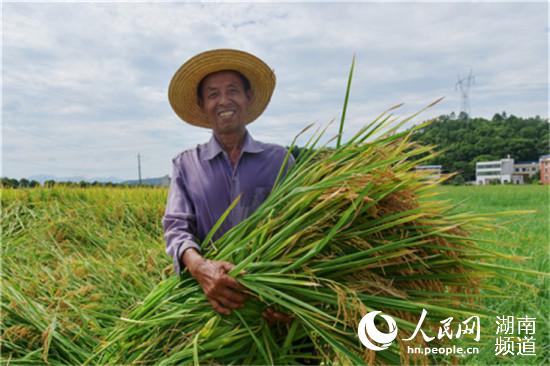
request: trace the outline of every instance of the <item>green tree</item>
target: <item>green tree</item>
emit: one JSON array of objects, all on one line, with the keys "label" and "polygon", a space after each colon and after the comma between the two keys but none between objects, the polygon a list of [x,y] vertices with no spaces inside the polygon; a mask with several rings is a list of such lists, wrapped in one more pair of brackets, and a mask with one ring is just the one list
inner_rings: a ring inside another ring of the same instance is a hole
[{"label": "green tree", "polygon": [[30,185],[30,181],[25,178],[21,178],[19,181],[19,187],[24,188],[28,188]]},{"label": "green tree", "polygon": [[505,158],[509,155],[517,161],[537,161],[541,155],[550,154],[549,141],[550,131],[548,119],[543,119],[538,116],[529,118],[523,118],[501,112],[495,114],[491,120],[478,117],[474,118],[461,113],[457,118],[454,114],[441,116],[428,126],[418,130],[413,134],[413,139],[424,145],[435,145],[440,154],[428,163],[442,165],[444,172],[457,172],[466,181],[475,180],[475,163],[479,161],[498,160]]},{"label": "green tree", "polygon": [[2,188],[18,188],[19,184],[18,180],[16,179],[6,177],[2,177],[1,180],[1,184]]}]

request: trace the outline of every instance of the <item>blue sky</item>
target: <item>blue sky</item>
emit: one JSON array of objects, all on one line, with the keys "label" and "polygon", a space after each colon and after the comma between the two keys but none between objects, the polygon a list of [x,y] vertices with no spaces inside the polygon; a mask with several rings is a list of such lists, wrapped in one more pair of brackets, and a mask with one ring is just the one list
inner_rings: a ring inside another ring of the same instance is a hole
[{"label": "blue sky", "polygon": [[172,111],[167,100],[167,87],[175,70],[192,55],[213,48],[237,48],[256,54],[274,69],[277,77],[277,87],[268,109],[249,129],[254,137],[263,141],[287,145],[304,126],[312,122],[325,123],[340,115],[351,57],[356,53],[356,68],[348,110],[347,135],[391,105],[406,103],[396,114],[402,116],[412,114],[439,97],[446,97],[443,102],[421,115],[416,121],[459,110],[461,101],[455,86],[458,75],[465,76],[472,70],[476,80],[470,91],[471,115],[489,118],[501,111],[520,116],[548,116],[548,4],[544,2],[526,4],[501,2],[481,3],[424,2],[404,3],[180,3],[5,3],[3,7],[2,79],[2,175],[18,178],[41,174],[67,176],[137,178],[137,153],[142,155],[142,173],[145,178],[169,174],[173,155],[210,139],[210,131],[185,124]]}]

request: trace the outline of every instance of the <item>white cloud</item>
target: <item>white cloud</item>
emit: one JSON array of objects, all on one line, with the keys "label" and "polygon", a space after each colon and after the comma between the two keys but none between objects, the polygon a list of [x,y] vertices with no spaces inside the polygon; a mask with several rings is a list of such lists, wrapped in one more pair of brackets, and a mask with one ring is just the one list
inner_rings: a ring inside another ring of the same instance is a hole
[{"label": "white cloud", "polygon": [[522,116],[547,115],[548,59],[547,4],[491,3],[419,3],[397,4],[371,3],[278,3],[174,3],[42,3],[6,3],[3,8],[3,174],[16,177],[38,174],[132,177],[135,173],[135,155],[142,152],[144,172],[151,177],[170,173],[170,158],[180,151],[209,140],[209,131],[185,125],[172,112],[166,98],[167,85],[175,70],[188,58],[206,49],[223,47],[244,49],[261,57],[277,72],[278,84],[270,106],[259,121],[249,127],[257,139],[288,145],[295,134],[310,122],[325,123],[340,116],[351,57],[356,53],[357,61],[348,114],[347,135],[395,103],[405,102],[398,115],[412,114],[441,95],[447,97],[441,104],[422,114],[427,118],[457,110],[461,100],[455,86],[458,74],[464,76],[472,69],[477,79],[471,91],[472,114],[488,117],[503,110]]}]

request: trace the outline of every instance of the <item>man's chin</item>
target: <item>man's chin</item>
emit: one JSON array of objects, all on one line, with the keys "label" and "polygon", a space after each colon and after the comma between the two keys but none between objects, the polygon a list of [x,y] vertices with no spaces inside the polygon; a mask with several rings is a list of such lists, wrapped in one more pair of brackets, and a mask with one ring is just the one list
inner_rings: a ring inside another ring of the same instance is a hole
[{"label": "man's chin", "polygon": [[228,133],[238,133],[244,131],[244,125],[237,122],[231,120],[227,121],[221,120],[223,121],[217,121],[216,128],[216,132],[227,134]]}]

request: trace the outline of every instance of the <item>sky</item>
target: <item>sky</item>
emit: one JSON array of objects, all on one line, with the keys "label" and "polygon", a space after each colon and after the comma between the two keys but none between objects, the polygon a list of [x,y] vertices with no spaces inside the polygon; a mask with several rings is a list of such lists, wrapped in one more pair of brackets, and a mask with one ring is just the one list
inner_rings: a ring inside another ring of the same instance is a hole
[{"label": "sky", "polygon": [[[471,71],[475,79],[469,90],[470,115],[488,118],[501,111],[523,117],[548,117],[548,6],[547,2],[527,3],[494,2],[322,3],[207,3],[187,2],[169,3],[89,2],[25,3],[3,2],[2,10],[2,176],[19,178],[42,174],[64,177],[116,177],[122,179],[138,179],[137,154],[141,155],[142,177],[160,177],[171,172],[171,159],[179,153],[209,140],[211,131],[185,124],[178,118],[168,103],[167,88],[173,74],[187,59],[203,51],[216,48],[236,48],[255,54],[275,70],[277,85],[269,106],[262,116],[248,127],[254,139],[287,146],[301,129],[311,123],[324,124],[340,117],[352,56],[357,56],[343,139],[392,105],[405,104],[393,113],[400,118],[413,114],[440,97],[445,99],[416,118],[412,123],[461,110],[461,94],[456,85],[458,78],[466,78]],[[326,134],[331,137],[338,132],[336,122]]]}]

